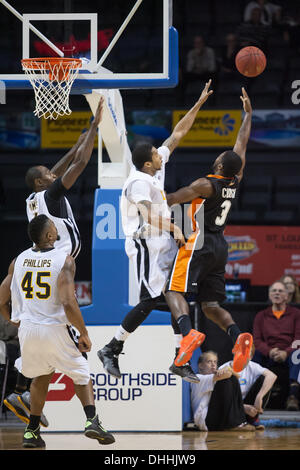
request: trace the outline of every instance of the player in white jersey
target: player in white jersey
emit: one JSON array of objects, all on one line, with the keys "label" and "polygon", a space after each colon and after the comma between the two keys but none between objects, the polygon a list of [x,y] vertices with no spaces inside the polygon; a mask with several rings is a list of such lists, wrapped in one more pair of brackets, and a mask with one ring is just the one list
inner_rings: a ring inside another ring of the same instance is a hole
[{"label": "player in white jersey", "polygon": [[[26,174],[26,183],[33,192],[26,200],[26,209],[29,222],[37,215],[43,214],[50,218],[55,224],[58,230],[59,238],[56,242],[55,246],[61,249],[67,254],[72,255],[75,259],[80,252],[81,244],[79,231],[73,215],[72,209],[66,197],[68,191],[75,183],[87,165],[91,157],[93,150],[98,126],[102,118],[103,108],[103,98],[101,98],[94,119],[91,124],[89,130],[80,136],[74,147],[50,170],[44,166],[35,166],[30,168]],[[28,423],[28,412],[30,412],[30,396],[28,392],[29,382],[27,378],[22,376],[22,374],[18,374],[15,390],[5,400],[5,405],[18,417],[24,422]],[[42,415],[41,425],[48,427],[47,419]]]},{"label": "player in white jersey", "polygon": [[[209,90],[211,80],[205,86],[199,99],[175,127],[170,137],[157,149],[148,143],[137,146],[134,150],[132,156],[133,167],[123,187],[121,201],[121,210],[123,229],[126,236],[125,250],[128,256],[133,262],[139,292],[140,302],[131,310],[127,314],[109,344],[97,352],[98,356],[102,362],[105,370],[117,378],[121,377],[118,361],[118,357],[122,350],[124,342],[130,334],[134,332],[156,306],[158,302],[164,300],[162,295],[177,249],[175,239],[181,245],[186,242],[180,228],[171,222],[171,213],[168,206],[164,189],[165,167],[170,155],[178,145],[180,141],[188,132],[192,126],[199,110],[213,91]],[[181,367],[176,367],[176,373],[188,381],[199,381],[188,363]],[[175,341],[180,342],[181,334],[175,336]],[[177,327],[172,319],[173,328]]]},{"label": "player in white jersey", "polygon": [[[45,443],[41,437],[39,423],[53,373],[56,369],[73,379],[75,392],[81,402],[86,418],[84,434],[88,437],[97,439],[100,444],[109,444],[114,442],[114,437],[103,429],[96,413],[93,390],[87,358],[85,353],[91,351],[91,344],[85,324],[75,296],[74,278],[76,269],[74,258],[54,246],[58,233],[53,221],[43,214],[32,219],[28,226],[28,234],[34,246],[21,253],[10,265],[8,274],[0,287],[0,312],[6,319],[10,319],[10,303],[11,305],[11,321],[19,324],[19,334],[21,357],[17,359],[15,365],[24,376],[33,379],[30,387],[31,401],[30,421],[24,432],[23,447],[45,447]],[[72,335],[72,325],[76,328],[80,334],[77,345]]]},{"label": "player in white jersey", "polygon": [[84,170],[90,160],[94,148],[94,144],[97,133],[98,126],[102,118],[103,110],[103,98],[101,97],[95,116],[88,131],[80,136],[77,143],[51,170],[42,165],[31,167],[26,174],[26,182],[29,188],[33,191],[26,201],[26,209],[29,222],[34,216],[42,214],[47,215],[55,224],[58,230],[59,235],[59,239],[56,243],[56,247],[63,249],[66,253],[72,255],[75,259],[81,248],[80,234],[73,215],[72,209],[66,197],[67,192],[75,183]]}]

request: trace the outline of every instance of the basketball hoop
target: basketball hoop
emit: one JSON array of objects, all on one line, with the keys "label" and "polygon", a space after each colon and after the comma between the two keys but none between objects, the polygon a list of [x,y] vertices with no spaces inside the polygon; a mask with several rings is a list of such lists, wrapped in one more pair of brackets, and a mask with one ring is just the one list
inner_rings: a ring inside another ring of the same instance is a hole
[{"label": "basketball hoop", "polygon": [[69,96],[72,85],[82,64],[81,59],[56,57],[54,58],[36,58],[24,59],[21,61],[23,69],[28,76],[34,90],[36,103],[36,107],[33,113],[39,118],[43,117],[46,119],[57,119],[59,116],[68,115],[72,112],[69,107]]}]

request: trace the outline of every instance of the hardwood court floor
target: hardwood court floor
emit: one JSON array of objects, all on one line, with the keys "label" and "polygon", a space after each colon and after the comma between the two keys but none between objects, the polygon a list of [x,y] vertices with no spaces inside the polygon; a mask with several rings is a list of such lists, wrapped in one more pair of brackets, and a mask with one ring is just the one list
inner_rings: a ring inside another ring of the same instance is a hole
[{"label": "hardwood court floor", "polygon": [[[43,438],[46,443],[46,450],[102,450],[106,452],[114,451],[133,450],[160,450],[164,451],[177,450],[190,450],[188,451],[208,450],[300,450],[300,428],[268,428],[263,431],[255,432],[209,432],[155,433],[113,433],[116,440],[114,444],[107,446],[100,446],[96,441],[87,438],[79,433],[43,433]],[[23,450],[22,445],[23,428],[8,428],[2,427],[0,430],[0,450]]]}]

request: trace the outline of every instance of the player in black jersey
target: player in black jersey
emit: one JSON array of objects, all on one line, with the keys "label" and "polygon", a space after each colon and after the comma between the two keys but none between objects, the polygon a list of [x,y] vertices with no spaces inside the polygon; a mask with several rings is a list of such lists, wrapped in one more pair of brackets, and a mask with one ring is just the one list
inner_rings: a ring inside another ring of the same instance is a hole
[{"label": "player in black jersey", "polygon": [[[232,203],[236,196],[239,183],[243,177],[246,149],[251,129],[252,109],[250,99],[243,87],[241,98],[245,114],[233,151],[226,151],[219,155],[213,165],[213,173],[195,181],[189,186],[180,189],[176,192],[168,195],[168,203],[171,207],[174,204],[191,202],[189,213],[192,220],[193,231],[185,246],[181,247],[175,259],[171,273],[166,288],[166,300],[177,323],[183,337],[178,355],[171,367],[173,373],[191,357],[193,352],[204,340],[202,333],[193,330],[189,314],[189,307],[184,295],[188,293],[195,293],[201,304],[202,310],[207,317],[229,334],[233,341],[234,349],[233,369],[237,372],[241,371],[248,363],[253,342],[252,336],[248,333],[241,334],[230,313],[218,304],[226,299],[224,274],[228,253],[228,248],[223,233]],[[197,219],[201,205],[204,205],[204,238]]]}]

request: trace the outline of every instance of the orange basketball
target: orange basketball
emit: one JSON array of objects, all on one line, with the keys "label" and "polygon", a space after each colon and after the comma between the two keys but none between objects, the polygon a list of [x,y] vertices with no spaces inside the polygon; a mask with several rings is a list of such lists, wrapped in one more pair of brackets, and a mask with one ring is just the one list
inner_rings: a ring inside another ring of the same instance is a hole
[{"label": "orange basketball", "polygon": [[254,46],[247,46],[240,50],[236,56],[235,61],[236,67],[239,72],[243,75],[247,77],[255,77],[261,74],[265,69],[267,61],[264,53],[258,48]]}]

